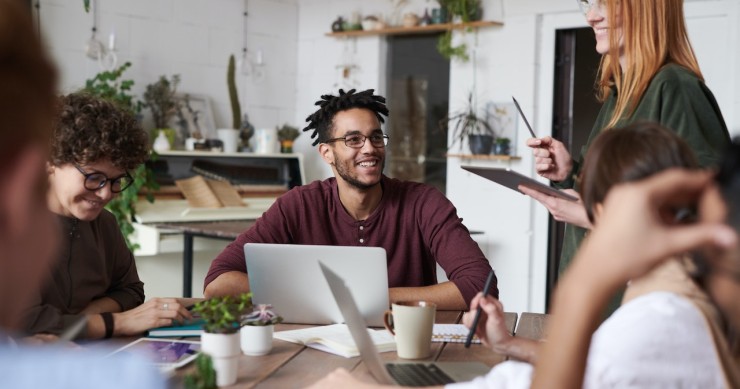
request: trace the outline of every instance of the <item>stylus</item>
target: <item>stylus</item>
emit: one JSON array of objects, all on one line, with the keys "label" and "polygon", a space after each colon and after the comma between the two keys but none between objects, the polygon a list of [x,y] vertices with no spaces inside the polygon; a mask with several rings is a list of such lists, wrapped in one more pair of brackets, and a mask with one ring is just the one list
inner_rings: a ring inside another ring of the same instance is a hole
[{"label": "stylus", "polygon": [[[471,344],[473,338],[479,321],[482,310],[480,304],[476,311],[476,312],[470,331],[466,339],[465,344],[465,348],[469,348]],[[492,284],[494,277],[494,272],[495,271],[491,270],[486,281],[483,291],[484,296],[488,295],[488,292]]]},{"label": "stylus", "polygon": [[512,96],[512,98],[520,115],[524,121],[530,133],[533,138],[537,138],[533,130],[516,99]]}]

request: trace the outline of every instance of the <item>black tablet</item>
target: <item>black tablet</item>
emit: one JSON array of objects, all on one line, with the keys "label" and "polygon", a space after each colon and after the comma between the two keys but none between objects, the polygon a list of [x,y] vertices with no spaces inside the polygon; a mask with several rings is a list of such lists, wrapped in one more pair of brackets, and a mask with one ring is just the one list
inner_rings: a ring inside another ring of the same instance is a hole
[{"label": "black tablet", "polygon": [[577,198],[567,193],[547,185],[536,180],[521,174],[508,168],[481,167],[473,166],[460,166],[466,170],[504,186],[517,191],[521,193],[518,189],[519,184],[535,190],[570,201],[578,201]]}]

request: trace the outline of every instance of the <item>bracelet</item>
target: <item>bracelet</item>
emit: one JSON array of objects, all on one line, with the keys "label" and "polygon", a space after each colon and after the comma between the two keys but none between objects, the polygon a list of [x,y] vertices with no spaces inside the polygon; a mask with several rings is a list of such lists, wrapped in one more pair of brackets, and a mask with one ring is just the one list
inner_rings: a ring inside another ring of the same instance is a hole
[{"label": "bracelet", "polygon": [[113,316],[111,312],[104,312],[100,314],[103,320],[105,327],[105,334],[104,338],[106,339],[111,338],[114,332],[114,321]]}]

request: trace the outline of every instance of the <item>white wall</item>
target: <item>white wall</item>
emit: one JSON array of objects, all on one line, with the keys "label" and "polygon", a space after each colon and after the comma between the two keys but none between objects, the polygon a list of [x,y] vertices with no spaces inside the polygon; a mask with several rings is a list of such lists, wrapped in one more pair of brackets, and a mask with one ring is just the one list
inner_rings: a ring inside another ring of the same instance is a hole
[{"label": "white wall", "polygon": [[[107,44],[110,33],[115,31],[117,53],[119,64],[130,61],[132,66],[124,75],[125,79],[135,79],[134,91],[140,99],[146,85],[155,81],[162,75],[180,74],[182,82],[178,90],[185,93],[200,93],[210,97],[217,127],[231,126],[231,111],[226,82],[226,71],[229,55],[234,54],[238,60],[242,53],[244,30],[243,15],[246,0],[98,0],[99,10],[97,38]],[[257,127],[270,127],[287,122],[294,124],[296,77],[298,0],[248,0],[249,16],[247,20],[247,46],[252,54],[262,49],[265,66],[265,77],[258,80],[238,72],[237,81],[242,106]],[[84,13],[82,1],[58,0],[40,0],[40,23],[42,34],[61,71],[61,90],[67,93],[83,87],[85,81],[100,71],[97,62],[85,57],[85,46],[91,35],[93,13]]]},{"label": "white wall", "polygon": [[[322,93],[334,93],[343,84],[337,66],[350,60],[360,66],[355,76],[359,89],[373,88],[385,95],[385,37],[340,39],[324,36],[338,15],[349,17],[352,12],[390,14],[390,0],[249,0],[248,48],[264,50],[267,76],[262,82],[240,75],[242,103],[257,126],[269,126],[289,122],[302,127],[306,117],[315,109],[313,104]],[[182,91],[207,94],[213,99],[217,125],[228,125],[230,113],[224,78],[228,53],[241,53],[243,0],[100,0],[100,39],[105,39],[114,27],[117,35],[120,61],[130,60],[134,64],[128,76],[137,80],[136,93],[162,74],[182,74]],[[455,39],[466,39],[477,55],[477,71],[474,76],[472,63],[451,65],[450,100],[452,111],[461,106],[475,79],[479,101],[507,101],[515,94],[539,135],[548,134],[552,91],[552,57],[554,29],[586,26],[573,0],[485,0],[485,19],[503,20],[504,26],[485,28]],[[457,159],[448,160],[448,194],[469,229],[486,231],[476,238],[498,273],[502,299],[510,311],[542,311],[544,307],[544,271],[546,236],[545,209],[522,196],[462,172]],[[687,0],[690,32],[709,86],[715,93],[732,133],[740,132],[740,77],[735,75],[740,63],[740,13],[737,0]],[[92,16],[83,12],[81,1],[41,0],[41,26],[48,43],[62,70],[62,86],[66,91],[79,87],[99,70],[96,64],[84,56],[83,47],[89,38]],[[307,180],[331,176],[331,170],[320,160],[307,135],[298,138],[294,149],[305,154]],[[533,176],[531,157],[521,141],[517,143],[515,153],[526,157],[512,163],[487,163],[496,166],[506,166]],[[419,12],[437,5],[434,0],[411,0],[402,12]]]}]

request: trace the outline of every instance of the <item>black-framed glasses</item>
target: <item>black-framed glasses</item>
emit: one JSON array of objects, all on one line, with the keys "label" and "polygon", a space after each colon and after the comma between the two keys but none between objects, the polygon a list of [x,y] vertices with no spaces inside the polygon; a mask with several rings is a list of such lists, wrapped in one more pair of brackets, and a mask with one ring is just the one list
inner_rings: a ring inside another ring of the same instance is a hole
[{"label": "black-framed glasses", "polygon": [[92,191],[96,191],[104,187],[109,181],[111,184],[110,188],[112,193],[119,193],[126,189],[133,183],[133,179],[127,171],[125,174],[115,178],[108,178],[105,174],[97,172],[89,173],[85,172],[78,164],[73,164],[76,168],[85,178],[84,185],[87,190]]},{"label": "black-framed glasses", "polygon": [[373,147],[380,148],[384,148],[387,144],[389,140],[389,136],[384,134],[373,134],[369,136],[365,136],[361,134],[353,134],[342,137],[328,139],[322,143],[330,143],[338,141],[343,140],[346,146],[353,148],[361,148],[364,146],[366,139],[369,139]]},{"label": "black-framed glasses", "polygon": [[601,7],[605,6],[606,0],[577,0],[579,7],[584,15],[588,15],[588,14],[594,6],[595,7]]}]

